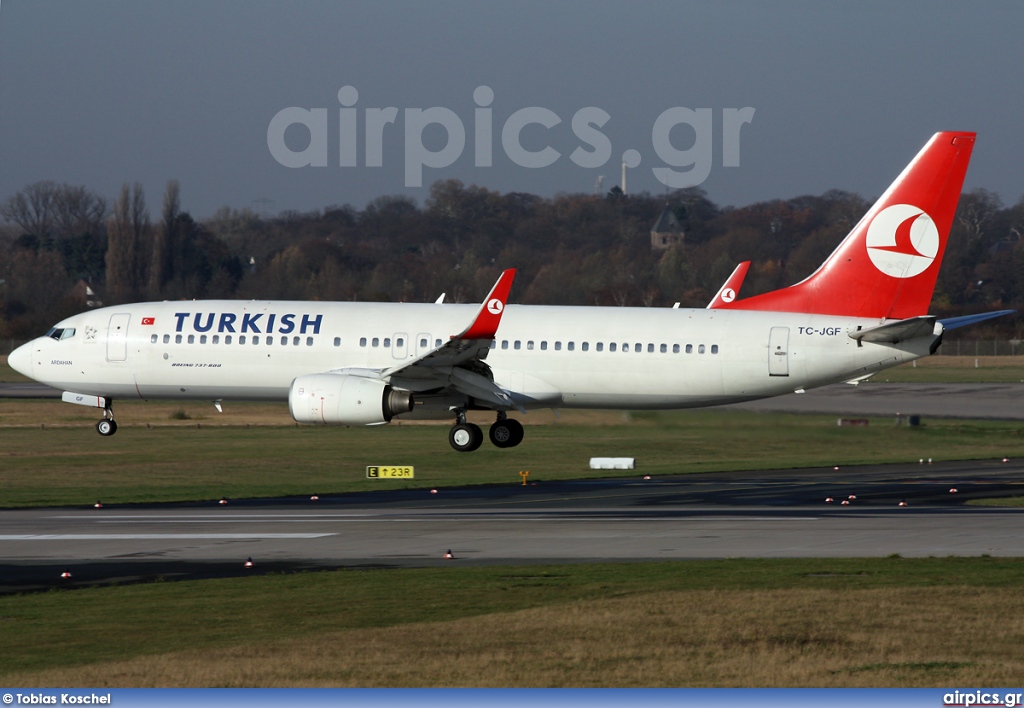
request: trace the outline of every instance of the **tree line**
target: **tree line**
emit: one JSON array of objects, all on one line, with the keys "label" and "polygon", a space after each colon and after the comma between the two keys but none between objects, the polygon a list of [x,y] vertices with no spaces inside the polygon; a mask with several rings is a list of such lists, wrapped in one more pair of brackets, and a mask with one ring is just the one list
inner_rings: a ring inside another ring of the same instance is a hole
[{"label": "tree line", "polygon": [[[519,303],[626,306],[705,306],[739,260],[753,260],[741,297],[790,285],[812,273],[871,205],[863,197],[839,190],[736,208],[717,206],[698,187],[663,195],[624,195],[617,187],[606,194],[561,194],[549,199],[526,193],[500,193],[453,179],[435,182],[422,206],[406,196],[381,196],[359,210],[346,204],[303,213],[288,211],[266,218],[249,209],[222,208],[209,218],[196,221],[180,203],[180,184],[172,179],[165,188],[158,215],[152,215],[141,184],[125,184],[112,202],[80,186],[39,181],[0,203],[0,339],[28,339],[58,320],[88,307],[84,285],[97,294],[88,303],[109,305],[133,301],[213,298],[390,301],[433,301],[443,292],[448,302],[478,302],[503,268],[519,268],[512,299]],[[935,294],[933,313],[945,316],[1016,306],[1024,300],[1024,199],[1007,208],[993,192],[978,189],[962,195]],[[652,250],[650,230],[664,208],[671,209],[686,237],[666,250]],[[972,330],[972,336],[991,334],[1020,339],[1021,318],[996,319],[987,331]]]}]

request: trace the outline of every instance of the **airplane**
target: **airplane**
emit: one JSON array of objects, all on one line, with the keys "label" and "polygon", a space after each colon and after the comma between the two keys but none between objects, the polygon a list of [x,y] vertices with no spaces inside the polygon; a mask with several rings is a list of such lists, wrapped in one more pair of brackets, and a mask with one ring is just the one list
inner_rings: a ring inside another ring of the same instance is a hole
[{"label": "airplane", "polygon": [[73,315],[11,353],[8,364],[24,375],[63,391],[63,400],[104,410],[96,430],[105,437],[117,432],[112,405],[116,399],[194,399],[214,401],[243,400],[287,401],[294,420],[309,424],[382,425],[396,418],[454,418],[448,442],[459,453],[479,449],[485,437],[480,427],[466,420],[467,411],[488,410],[496,414],[487,436],[497,448],[513,448],[525,438],[522,424],[508,413],[540,408],[675,409],[718,405],[792,393],[839,382],[859,382],[884,369],[935,353],[946,330],[1012,312],[1007,310],[941,320],[927,313],[975,139],[973,132],[937,132],[818,269],[796,285],[746,298],[737,297],[749,264],[741,263],[706,309],[534,306],[509,304],[515,269],[504,270],[481,304],[397,303],[234,301],[230,300],[153,302],[108,307]]}]

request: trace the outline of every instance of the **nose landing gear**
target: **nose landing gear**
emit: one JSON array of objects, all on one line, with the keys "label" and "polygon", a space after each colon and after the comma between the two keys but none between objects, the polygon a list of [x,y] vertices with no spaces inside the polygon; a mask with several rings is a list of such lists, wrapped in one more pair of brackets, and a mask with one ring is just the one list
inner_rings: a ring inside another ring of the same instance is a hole
[{"label": "nose landing gear", "polygon": [[97,431],[100,435],[105,437],[114,435],[117,430],[117,425],[114,419],[112,409],[112,405],[109,404],[104,410],[104,418],[97,423],[96,426]]}]

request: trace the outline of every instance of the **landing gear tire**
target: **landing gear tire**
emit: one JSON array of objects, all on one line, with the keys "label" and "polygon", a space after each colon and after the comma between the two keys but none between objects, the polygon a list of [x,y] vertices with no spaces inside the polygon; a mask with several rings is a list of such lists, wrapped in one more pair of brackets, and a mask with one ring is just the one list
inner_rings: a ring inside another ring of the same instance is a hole
[{"label": "landing gear tire", "polygon": [[452,427],[449,434],[449,441],[453,449],[460,452],[470,452],[479,448],[483,440],[483,434],[479,426],[471,423],[459,423]]},{"label": "landing gear tire", "polygon": [[492,444],[499,448],[509,448],[514,447],[521,443],[524,437],[524,430],[522,425],[515,419],[508,418],[503,420],[499,420],[492,424],[489,430],[489,438]]},{"label": "landing gear tire", "polygon": [[98,433],[102,436],[111,436],[115,434],[117,430],[117,423],[112,419],[103,419],[97,423],[96,428]]}]

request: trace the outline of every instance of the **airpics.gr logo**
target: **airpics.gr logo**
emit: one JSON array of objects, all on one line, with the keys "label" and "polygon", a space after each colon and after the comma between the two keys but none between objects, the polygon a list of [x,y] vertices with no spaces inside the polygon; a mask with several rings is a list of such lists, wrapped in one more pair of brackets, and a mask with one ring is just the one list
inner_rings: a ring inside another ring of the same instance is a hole
[{"label": "airpics.gr logo", "polygon": [[933,219],[920,208],[907,204],[897,204],[882,210],[873,220],[868,229],[866,240],[867,252],[871,261],[882,272],[895,278],[912,278],[924,272],[934,261],[939,249],[939,235]]}]

